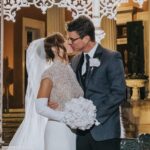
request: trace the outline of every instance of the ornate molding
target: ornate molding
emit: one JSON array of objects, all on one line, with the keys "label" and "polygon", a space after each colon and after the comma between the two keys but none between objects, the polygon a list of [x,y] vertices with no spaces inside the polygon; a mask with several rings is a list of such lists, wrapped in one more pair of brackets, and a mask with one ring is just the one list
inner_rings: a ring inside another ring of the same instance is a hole
[{"label": "ornate molding", "polygon": [[[16,0],[4,0],[4,19],[8,21],[12,21],[15,22],[15,18],[17,11],[24,7],[31,7],[29,6],[33,5],[41,10],[43,14],[46,13],[47,9],[48,9],[54,6],[62,7],[66,7],[68,10],[72,11],[72,15],[74,18],[78,16],[83,14],[86,15],[90,16],[92,13],[92,0],[83,0],[85,1],[77,0]],[[0,9],[0,13],[1,15],[1,11]],[[1,6],[1,1],[0,4]]]},{"label": "ornate molding", "polygon": [[[126,3],[129,1],[127,0],[4,0],[4,18],[9,21],[11,21],[10,20],[14,22],[15,20],[16,12],[22,8],[23,7],[29,7],[32,5],[42,10],[42,13],[46,13],[47,9],[52,7],[55,6],[61,7],[65,7],[69,10],[73,12],[72,13],[73,18],[75,18],[80,15],[85,15],[93,17],[91,18],[98,17],[100,21],[104,16],[106,16],[110,19],[116,19],[117,9],[118,6],[122,3]],[[139,3],[140,6],[142,6],[145,0],[132,0],[136,3]],[[1,11],[0,9],[0,13],[1,15]],[[0,4],[1,6],[1,1]],[[94,4],[94,8],[93,6]]]}]

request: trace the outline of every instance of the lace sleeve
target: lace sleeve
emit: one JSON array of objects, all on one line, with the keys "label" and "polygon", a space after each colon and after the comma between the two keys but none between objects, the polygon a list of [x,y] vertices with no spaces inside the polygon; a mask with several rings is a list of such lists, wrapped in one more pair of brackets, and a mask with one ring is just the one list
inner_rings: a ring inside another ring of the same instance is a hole
[{"label": "lace sleeve", "polygon": [[48,79],[52,80],[52,76],[49,69],[48,69],[45,71],[44,72],[41,77],[41,80],[48,78]]}]

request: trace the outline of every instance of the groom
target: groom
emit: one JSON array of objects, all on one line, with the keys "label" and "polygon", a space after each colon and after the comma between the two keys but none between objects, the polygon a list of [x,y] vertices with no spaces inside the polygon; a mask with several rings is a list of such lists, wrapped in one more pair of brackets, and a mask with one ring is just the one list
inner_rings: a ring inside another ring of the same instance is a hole
[{"label": "groom", "polygon": [[72,59],[71,64],[76,74],[78,80],[80,84],[84,91],[84,97],[91,100],[97,108],[97,118],[100,123],[100,126],[94,126],[89,130],[83,131],[77,130],[77,150],[120,150],[120,118],[119,107],[125,97],[125,86],[124,71],[120,53],[103,48],[99,43],[95,42],[95,29],[93,24],[91,20],[85,16],[81,16],[67,24],[68,40],[69,44],[75,51],[79,51],[80,53]]}]

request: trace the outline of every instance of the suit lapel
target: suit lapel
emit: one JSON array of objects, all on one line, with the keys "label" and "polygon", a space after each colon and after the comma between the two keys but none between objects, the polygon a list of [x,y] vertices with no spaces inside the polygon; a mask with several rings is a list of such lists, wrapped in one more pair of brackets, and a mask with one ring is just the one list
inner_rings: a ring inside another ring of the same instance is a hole
[{"label": "suit lapel", "polygon": [[95,53],[93,58],[99,58],[100,60],[102,53],[102,49],[103,49],[101,45],[98,45],[98,46]]},{"label": "suit lapel", "polygon": [[[93,73],[97,68],[98,67],[93,67],[89,69],[85,82],[85,86],[87,87],[90,79],[93,74]],[[97,59],[101,60],[102,52],[102,48],[103,50],[102,46],[98,45],[98,46],[94,55],[93,58],[99,58]]]}]

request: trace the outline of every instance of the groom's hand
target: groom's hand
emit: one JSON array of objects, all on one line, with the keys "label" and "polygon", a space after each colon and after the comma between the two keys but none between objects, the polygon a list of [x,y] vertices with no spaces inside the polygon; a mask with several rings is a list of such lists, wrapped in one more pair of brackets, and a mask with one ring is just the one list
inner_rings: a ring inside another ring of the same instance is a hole
[{"label": "groom's hand", "polygon": [[51,100],[49,100],[48,105],[51,109],[56,109],[60,106],[59,105],[58,103]]}]

